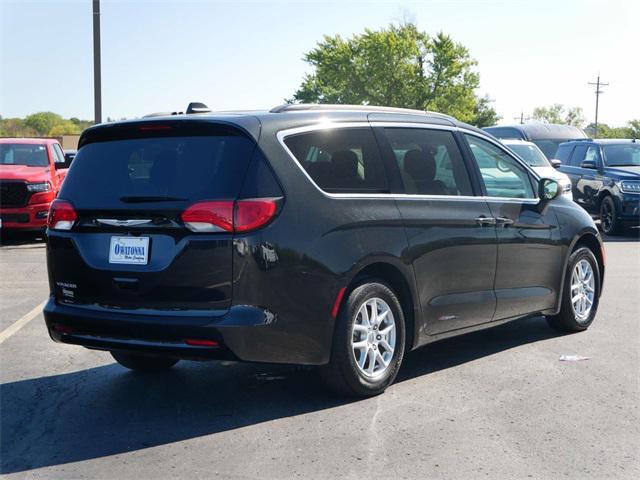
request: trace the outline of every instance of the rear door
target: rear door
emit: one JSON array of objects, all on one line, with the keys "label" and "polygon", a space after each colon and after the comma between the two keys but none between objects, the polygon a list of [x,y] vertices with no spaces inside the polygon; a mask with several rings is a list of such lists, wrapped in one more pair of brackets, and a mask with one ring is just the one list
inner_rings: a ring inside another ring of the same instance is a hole
[{"label": "rear door", "polygon": [[555,305],[563,263],[563,249],[556,215],[551,208],[539,209],[535,179],[525,167],[496,143],[472,134],[464,134],[471,155],[476,162],[492,217],[496,220],[498,243],[497,268],[495,278],[495,291],[497,302],[494,320],[518,316],[551,308]]},{"label": "rear door", "polygon": [[445,129],[398,127],[377,128],[385,140],[382,147],[392,156],[402,178],[405,194],[397,197],[397,202],[404,224],[409,246],[405,256],[414,269],[424,324],[420,329],[421,343],[431,335],[491,321],[495,308],[495,298],[493,290],[497,251],[496,231],[491,219],[491,212],[485,200],[475,196],[468,170],[453,132]]},{"label": "rear door", "polygon": [[227,232],[192,232],[182,220],[180,215],[194,203],[205,200],[220,201],[233,200],[238,196],[248,166],[256,150],[254,141],[232,127],[187,121],[175,121],[167,123],[145,123],[96,129],[83,137],[83,142],[59,194],[60,199],[70,202],[77,212],[77,219],[71,231],[50,231],[48,250],[50,280],[58,301],[69,304],[97,306],[107,308],[149,310],[207,310],[214,314],[222,314],[230,307],[232,292],[232,234]]}]

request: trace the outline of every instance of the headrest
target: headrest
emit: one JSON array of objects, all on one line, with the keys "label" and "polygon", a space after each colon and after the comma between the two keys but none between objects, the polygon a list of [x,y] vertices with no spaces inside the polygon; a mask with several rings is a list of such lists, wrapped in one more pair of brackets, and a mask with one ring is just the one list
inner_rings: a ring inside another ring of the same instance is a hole
[{"label": "headrest", "polygon": [[417,148],[406,152],[404,156],[404,170],[412,179],[420,181],[427,180],[433,180],[436,168],[434,156]]},{"label": "headrest", "polygon": [[336,151],[332,156],[331,161],[335,175],[339,177],[354,177],[358,175],[357,169],[358,167],[358,156],[352,151],[350,150]]}]

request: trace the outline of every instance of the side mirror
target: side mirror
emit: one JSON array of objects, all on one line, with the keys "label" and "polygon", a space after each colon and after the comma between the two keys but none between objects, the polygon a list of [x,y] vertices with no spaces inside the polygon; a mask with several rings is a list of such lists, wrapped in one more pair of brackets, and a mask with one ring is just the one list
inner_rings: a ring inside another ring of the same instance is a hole
[{"label": "side mirror", "polygon": [[555,180],[547,178],[543,178],[539,180],[538,191],[538,195],[540,199],[543,203],[551,201],[558,197],[561,194],[562,190],[558,182]]},{"label": "side mirror", "polygon": [[597,166],[595,161],[591,160],[585,160],[580,164],[581,168],[590,169],[597,169]]},{"label": "side mirror", "polygon": [[560,160],[556,159],[551,159],[550,162],[553,167],[557,169],[562,165],[562,162]]},{"label": "side mirror", "polygon": [[54,166],[56,170],[68,168],[68,166],[67,162],[56,162],[55,161]]}]

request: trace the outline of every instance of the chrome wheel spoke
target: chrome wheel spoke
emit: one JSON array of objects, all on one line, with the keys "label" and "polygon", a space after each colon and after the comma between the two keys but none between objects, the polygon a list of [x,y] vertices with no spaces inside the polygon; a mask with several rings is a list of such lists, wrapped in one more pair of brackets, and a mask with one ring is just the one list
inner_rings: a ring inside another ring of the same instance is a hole
[{"label": "chrome wheel spoke", "polygon": [[393,331],[395,330],[395,323],[390,325],[389,325],[383,329],[380,330],[380,334],[383,335],[387,336],[388,335]]}]

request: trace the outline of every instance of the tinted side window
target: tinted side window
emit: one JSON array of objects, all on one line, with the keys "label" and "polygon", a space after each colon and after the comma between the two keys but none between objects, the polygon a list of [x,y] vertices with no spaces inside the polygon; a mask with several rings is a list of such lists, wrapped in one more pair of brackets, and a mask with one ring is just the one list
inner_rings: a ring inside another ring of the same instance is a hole
[{"label": "tinted side window", "polygon": [[580,167],[581,164],[585,157],[587,146],[585,145],[577,145],[569,162],[570,166]]},{"label": "tinted side window", "polygon": [[445,131],[414,128],[386,128],[385,133],[392,149],[402,177],[406,193],[411,194],[438,195],[473,195],[471,183],[459,149],[451,132]]},{"label": "tinted side window", "polygon": [[471,150],[479,168],[488,196],[495,197],[518,198],[535,198],[530,176],[526,169],[504,151],[488,141],[469,135],[465,135]]},{"label": "tinted side window", "polygon": [[561,145],[556,152],[554,158],[561,161],[563,164],[567,164],[571,153],[574,146],[572,145]]},{"label": "tinted side window", "polygon": [[335,193],[356,193],[360,192],[381,193],[388,191],[388,187],[384,169],[373,132],[369,127],[363,128],[340,128],[314,131],[291,136],[285,139],[285,144],[291,151],[300,164],[318,186],[324,190]]}]

